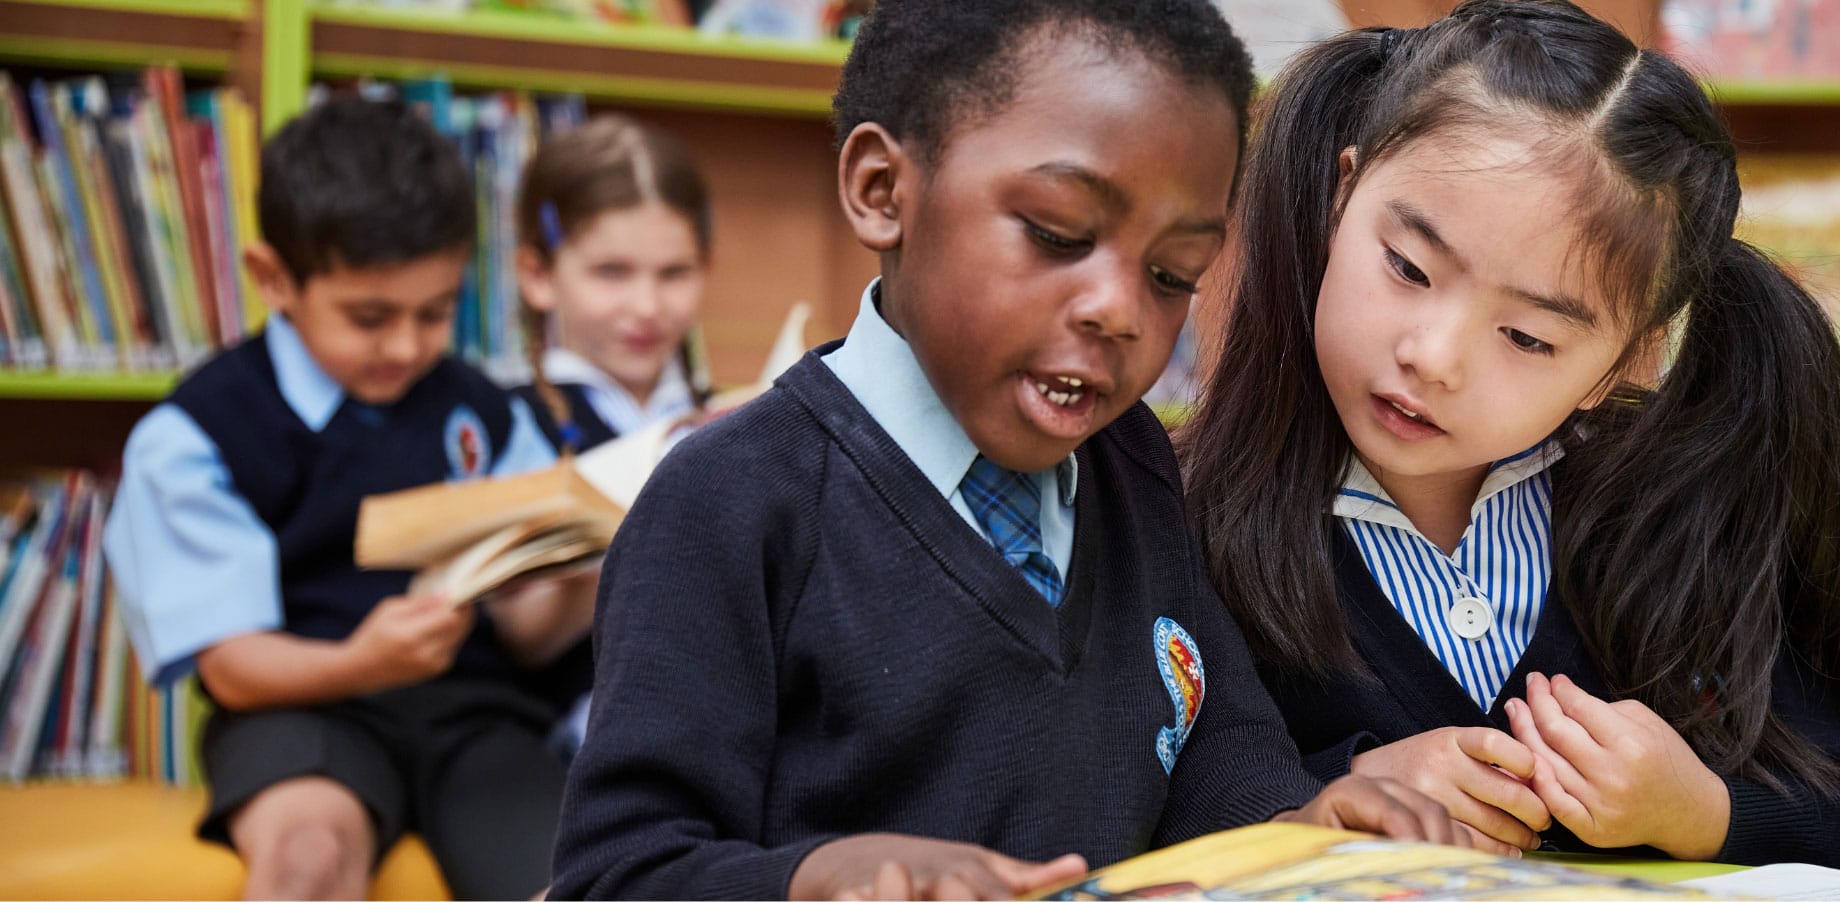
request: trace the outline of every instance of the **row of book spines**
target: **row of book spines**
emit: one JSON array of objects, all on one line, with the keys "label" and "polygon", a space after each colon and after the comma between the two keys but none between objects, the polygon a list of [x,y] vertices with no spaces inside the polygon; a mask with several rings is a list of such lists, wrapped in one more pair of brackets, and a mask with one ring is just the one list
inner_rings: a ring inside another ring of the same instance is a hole
[{"label": "row of book spines", "polygon": [[0,779],[14,782],[34,778],[102,780],[136,777],[177,785],[200,783],[196,739],[208,708],[193,678],[162,688],[150,687],[141,676],[102,561],[101,532],[107,505],[107,490],[91,475],[73,470],[59,480],[10,491],[0,526],[0,554],[5,558],[0,581],[0,690]]},{"label": "row of book spines", "polygon": [[[191,117],[171,123],[178,74],[171,69],[147,69],[141,90],[110,90],[100,76],[55,83],[35,81],[23,91],[0,71],[0,190],[7,204],[0,234],[0,366],[84,371],[134,371],[184,368],[256,329],[263,316],[263,307],[240,260],[241,249],[259,234],[253,198],[260,160],[253,113],[234,88],[192,93],[185,103]],[[583,121],[586,105],[578,95],[536,98],[521,91],[457,97],[443,81],[361,86],[371,94],[400,92],[456,143],[474,176],[479,248],[456,315],[454,349],[478,362],[517,361],[525,351],[514,266],[516,233],[513,213],[519,177],[542,135]]]},{"label": "row of book spines", "polygon": [[261,320],[262,308],[239,262],[241,248],[255,236],[254,193],[258,154],[253,109],[229,87],[185,95],[176,69],[154,66],[132,84],[111,86],[102,76],[19,85],[0,71],[0,189],[4,189],[5,228],[0,228],[0,362],[16,368],[54,367],[72,370],[155,370],[187,365],[247,333]]},{"label": "row of book spines", "polygon": [[359,82],[355,88],[370,97],[397,97],[421,111],[438,130],[455,143],[474,178],[477,224],[475,260],[464,283],[455,323],[454,350],[477,363],[498,363],[494,370],[515,370],[526,349],[515,270],[516,241],[515,206],[521,173],[545,136],[581,124],[587,116],[585,101],[580,95],[535,96],[520,90],[457,97],[450,84],[437,78],[400,83]]}]

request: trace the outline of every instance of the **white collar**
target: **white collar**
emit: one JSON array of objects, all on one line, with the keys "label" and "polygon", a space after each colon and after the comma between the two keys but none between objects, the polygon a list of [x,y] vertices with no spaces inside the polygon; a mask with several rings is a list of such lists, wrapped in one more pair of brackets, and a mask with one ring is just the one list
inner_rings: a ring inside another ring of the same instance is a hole
[{"label": "white collar", "polygon": [[[1335,516],[1397,527],[1418,536],[1422,535],[1358,458],[1351,455],[1343,484],[1332,500],[1331,511]],[[1484,504],[1496,495],[1543,472],[1563,457],[1563,449],[1557,441],[1547,440],[1533,448],[1497,462],[1491,467],[1470,510],[1471,522],[1480,513]]]},{"label": "white collar", "polygon": [[634,433],[659,420],[681,416],[695,408],[695,396],[676,354],[669,358],[649,398],[642,404],[623,386],[579,354],[562,348],[552,347],[545,352],[543,360],[544,375],[553,383],[583,385],[592,409],[619,435]]},{"label": "white collar", "polygon": [[[962,427],[939,398],[905,339],[886,323],[877,306],[879,278],[871,282],[862,294],[859,312],[842,346],[825,355],[823,360],[936,489],[949,499],[956,491],[979,452]],[[1061,503],[1071,507],[1077,490],[1078,469],[1075,457],[1071,455],[1054,467]]]}]

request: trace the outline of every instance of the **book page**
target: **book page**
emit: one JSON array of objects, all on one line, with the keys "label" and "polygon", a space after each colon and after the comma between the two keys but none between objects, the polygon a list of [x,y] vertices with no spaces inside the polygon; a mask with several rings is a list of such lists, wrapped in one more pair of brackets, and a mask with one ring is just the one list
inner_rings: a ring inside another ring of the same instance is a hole
[{"label": "book page", "polygon": [[1296,824],[1268,823],[1221,832],[1147,854],[1101,869],[1076,883],[1044,895],[1046,899],[1081,900],[1173,897],[1223,899],[1617,899],[1706,898],[1694,889],[1596,873],[1562,865],[1497,856],[1470,849],[1382,839],[1364,834]]},{"label": "book page", "polygon": [[474,601],[515,578],[535,571],[600,555],[611,541],[611,533],[602,521],[551,517],[508,527],[446,560],[432,564],[419,572],[410,587],[411,594],[441,594],[455,607]]},{"label": "book page", "polygon": [[1685,881],[1681,884],[1721,897],[1772,900],[1828,900],[1840,898],[1840,870],[1813,865],[1788,863],[1769,865],[1716,876]]},{"label": "book page", "polygon": [[559,516],[590,517],[606,523],[605,530],[610,537],[624,510],[587,482],[570,462],[562,461],[551,467],[515,476],[431,485],[363,499],[353,557],[362,568],[415,569],[453,557],[460,550],[516,525]]}]

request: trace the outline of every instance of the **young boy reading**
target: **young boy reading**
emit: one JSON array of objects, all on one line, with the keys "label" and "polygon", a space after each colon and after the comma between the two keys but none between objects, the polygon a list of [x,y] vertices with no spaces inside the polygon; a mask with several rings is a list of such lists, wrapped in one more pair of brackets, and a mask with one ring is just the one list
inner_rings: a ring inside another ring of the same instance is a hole
[{"label": "young boy reading", "polygon": [[1175,459],[1163,429],[1138,399],[1164,369],[1198,281],[1221,250],[1252,78],[1244,49],[1207,0],[1143,4],[1122,0],[881,0],[860,31],[836,97],[841,205],[858,239],[882,258],[848,338],[810,354],[764,396],[694,435],[662,462],[626,519],[605,562],[595,629],[595,701],[565,797],[553,880],[555,897],[1012,897],[1162,844],[1276,816],[1451,841],[1454,827],[1438,806],[1393,784],[1342,781],[1325,790],[1305,773],[1230,618],[1208,586],[1186,520]]},{"label": "young boy reading", "polygon": [[248,248],[245,261],[273,312],[265,331],[203,365],[136,426],[125,451],[123,480],[104,541],[131,634],[151,677],[165,682],[194,667],[215,706],[201,751],[212,798],[199,835],[231,845],[248,865],[248,897],[359,898],[375,861],[408,829],[420,830],[458,897],[523,898],[543,889],[563,774],[543,738],[558,712],[532,680],[535,669],[586,632],[587,586],[536,586],[475,611],[438,598],[404,596],[410,573],[359,570],[351,560],[358,503],[365,496],[443,480],[512,473],[547,465],[554,457],[527,407],[444,353],[475,231],[472,183],[450,144],[403,107],[348,99],[331,100],[284,127],[263,149],[258,203],[263,243]]}]

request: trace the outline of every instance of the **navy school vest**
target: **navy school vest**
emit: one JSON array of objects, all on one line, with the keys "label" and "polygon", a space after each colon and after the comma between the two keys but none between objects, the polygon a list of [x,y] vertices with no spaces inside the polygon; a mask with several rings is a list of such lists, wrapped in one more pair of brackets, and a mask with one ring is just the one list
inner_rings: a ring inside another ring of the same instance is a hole
[{"label": "navy school vest", "polygon": [[[577,451],[585,451],[618,437],[619,433],[601,418],[588,399],[585,386],[575,383],[557,383],[556,387],[569,405],[571,417],[581,436]],[[540,427],[554,448],[560,451],[562,447],[559,425],[555,421],[550,408],[538,393],[534,385],[524,385],[514,390],[531,408]]]},{"label": "navy school vest", "polygon": [[[411,572],[360,570],[352,559],[358,510],[362,497],[489,472],[511,435],[510,396],[467,365],[446,357],[399,401],[387,407],[365,405],[347,398],[321,431],[313,432],[282,397],[264,334],[258,334],[209,361],[175,390],[169,400],[192,418],[217,447],[235,488],[274,534],[278,548],[285,630],[303,637],[334,640],[346,638],[381,599],[405,591]],[[489,619],[482,617],[456,656],[454,675],[511,676],[516,669],[495,641]]]}]

